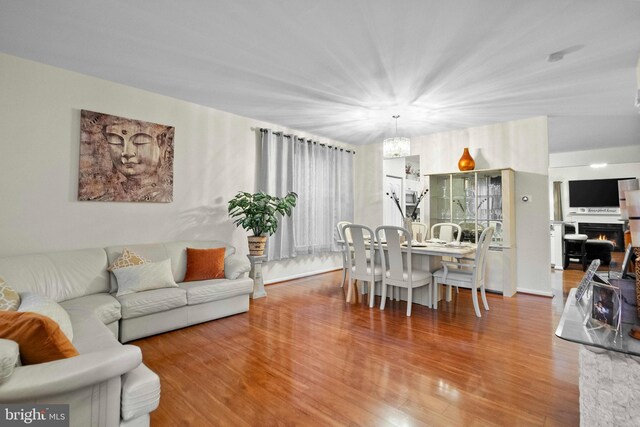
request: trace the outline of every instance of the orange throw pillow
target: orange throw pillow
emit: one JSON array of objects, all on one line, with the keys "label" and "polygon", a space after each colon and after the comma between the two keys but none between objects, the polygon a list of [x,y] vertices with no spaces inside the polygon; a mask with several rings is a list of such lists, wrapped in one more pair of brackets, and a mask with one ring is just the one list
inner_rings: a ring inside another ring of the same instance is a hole
[{"label": "orange throw pillow", "polygon": [[71,357],[78,356],[78,352],[54,320],[46,316],[32,312],[17,312],[1,311],[0,316],[0,338],[12,340],[18,343],[21,360],[23,365],[38,364]]},{"label": "orange throw pillow", "polygon": [[187,267],[184,282],[217,279],[221,279],[225,278],[224,263],[225,247],[220,248],[202,249],[187,248]]}]

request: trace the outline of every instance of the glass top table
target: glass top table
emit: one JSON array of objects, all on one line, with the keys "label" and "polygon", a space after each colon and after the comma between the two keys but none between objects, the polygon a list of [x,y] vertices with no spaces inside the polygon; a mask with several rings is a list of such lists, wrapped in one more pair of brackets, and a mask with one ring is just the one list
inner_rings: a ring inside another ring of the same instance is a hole
[{"label": "glass top table", "polygon": [[596,329],[589,322],[585,324],[585,318],[589,315],[590,309],[590,305],[588,299],[584,298],[580,301],[576,301],[575,294],[577,289],[573,288],[570,292],[560,321],[555,333],[557,337],[569,341],[606,350],[622,353],[635,356],[640,356],[640,340],[633,339],[629,335],[629,330],[635,325],[628,323],[623,323],[621,329],[621,333],[616,334],[613,330],[602,328]]}]

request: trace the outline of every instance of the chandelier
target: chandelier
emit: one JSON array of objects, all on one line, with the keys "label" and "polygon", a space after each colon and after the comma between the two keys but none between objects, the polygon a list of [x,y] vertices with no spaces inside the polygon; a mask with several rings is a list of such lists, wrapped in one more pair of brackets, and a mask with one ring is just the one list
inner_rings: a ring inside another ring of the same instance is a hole
[{"label": "chandelier", "polygon": [[383,154],[385,158],[400,157],[410,156],[410,139],[405,137],[398,137],[397,126],[397,121],[400,116],[395,114],[393,117],[396,121],[396,130],[394,138],[387,138],[383,140]]}]

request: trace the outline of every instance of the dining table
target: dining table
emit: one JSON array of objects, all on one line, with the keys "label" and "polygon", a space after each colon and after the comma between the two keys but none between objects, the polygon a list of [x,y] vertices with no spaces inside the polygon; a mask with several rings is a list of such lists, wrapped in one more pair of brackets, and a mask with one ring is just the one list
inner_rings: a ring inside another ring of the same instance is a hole
[{"label": "dining table", "polygon": [[[465,242],[461,243],[447,243],[435,240],[430,241],[428,240],[423,242],[412,242],[411,255],[412,265],[412,269],[433,272],[442,268],[442,258],[448,258],[458,260],[471,257],[475,254],[476,248],[475,244]],[[425,286],[413,289],[412,298],[412,302],[421,305],[436,309],[438,301],[433,300],[433,284],[430,286]],[[407,288],[402,288],[394,287],[393,299],[407,301]],[[376,245],[376,263],[380,263],[378,249],[386,250],[386,245],[384,241],[381,245]],[[405,255],[408,251],[408,244],[402,244],[402,250]],[[381,295],[381,289],[376,285],[376,295]],[[438,291],[438,300],[441,298],[442,293]]]}]

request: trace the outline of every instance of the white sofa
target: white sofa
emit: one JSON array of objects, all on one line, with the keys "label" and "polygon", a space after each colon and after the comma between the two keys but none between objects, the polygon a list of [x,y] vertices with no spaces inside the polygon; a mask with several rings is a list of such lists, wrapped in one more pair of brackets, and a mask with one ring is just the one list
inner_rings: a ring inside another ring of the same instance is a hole
[{"label": "white sofa", "polygon": [[[155,262],[171,258],[174,280],[180,284],[179,288],[167,288],[125,295],[117,298],[121,306],[120,341],[124,342],[234,314],[249,311],[249,296],[253,289],[253,281],[245,276],[249,266],[248,258],[235,255],[235,248],[218,241],[182,241],[161,244],[117,246],[105,248],[110,264],[127,248],[146,259]],[[221,279],[182,283],[186,272],[186,247],[202,248],[225,247],[225,273],[228,279]],[[112,273],[110,280],[110,292],[117,291],[117,281]],[[229,279],[237,272],[241,272],[237,279]]]},{"label": "white sofa", "polygon": [[[159,377],[142,363],[142,354],[138,347],[120,343],[151,335],[246,311],[249,307],[249,296],[253,288],[253,280],[244,277],[249,267],[247,259],[236,255],[234,248],[218,241],[182,241],[147,245],[133,245],[19,256],[0,259],[0,275],[14,290],[45,295],[58,302],[69,314],[73,328],[73,344],[81,355],[75,357],[42,364],[16,367],[13,373],[0,387],[0,403],[70,403],[71,426],[112,426],[133,427],[149,425],[149,413],[158,407],[160,394]],[[179,287],[152,290],[116,297],[117,283],[114,276],[106,270],[108,266],[126,247],[153,262],[171,258],[173,276]],[[186,247],[202,248],[225,247],[225,274],[237,278],[181,283],[186,274]]]}]

